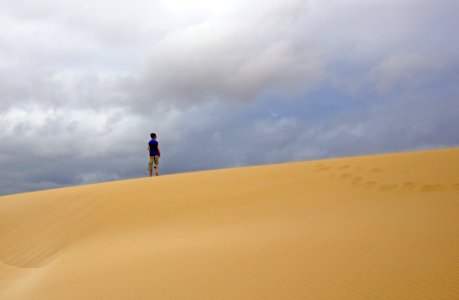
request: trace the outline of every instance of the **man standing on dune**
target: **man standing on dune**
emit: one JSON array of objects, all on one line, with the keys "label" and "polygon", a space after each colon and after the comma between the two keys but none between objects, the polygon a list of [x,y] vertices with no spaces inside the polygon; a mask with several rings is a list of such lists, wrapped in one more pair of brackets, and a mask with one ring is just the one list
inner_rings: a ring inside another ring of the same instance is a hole
[{"label": "man standing on dune", "polygon": [[158,141],[156,139],[157,137],[155,133],[150,133],[151,139],[148,144],[149,145],[148,147],[150,158],[149,157],[148,169],[150,173],[150,178],[152,175],[153,167],[155,168],[157,177],[159,175],[158,166],[159,164],[160,150]]}]

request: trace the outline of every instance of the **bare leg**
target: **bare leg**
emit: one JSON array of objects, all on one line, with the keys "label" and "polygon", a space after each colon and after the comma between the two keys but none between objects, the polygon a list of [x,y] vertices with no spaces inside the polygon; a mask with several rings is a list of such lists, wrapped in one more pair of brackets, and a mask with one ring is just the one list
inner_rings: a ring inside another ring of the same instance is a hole
[{"label": "bare leg", "polygon": [[151,178],[152,176],[152,169],[149,170],[150,176]]},{"label": "bare leg", "polygon": [[159,172],[158,167],[155,167],[156,172],[156,176],[159,176]]}]

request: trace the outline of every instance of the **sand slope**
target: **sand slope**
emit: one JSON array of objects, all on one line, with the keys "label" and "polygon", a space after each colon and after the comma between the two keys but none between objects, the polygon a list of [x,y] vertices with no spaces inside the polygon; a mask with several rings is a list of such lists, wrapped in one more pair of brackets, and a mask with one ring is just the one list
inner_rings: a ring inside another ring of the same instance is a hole
[{"label": "sand slope", "polygon": [[106,183],[0,197],[0,299],[459,299],[459,148],[443,150],[327,160],[193,173]]}]

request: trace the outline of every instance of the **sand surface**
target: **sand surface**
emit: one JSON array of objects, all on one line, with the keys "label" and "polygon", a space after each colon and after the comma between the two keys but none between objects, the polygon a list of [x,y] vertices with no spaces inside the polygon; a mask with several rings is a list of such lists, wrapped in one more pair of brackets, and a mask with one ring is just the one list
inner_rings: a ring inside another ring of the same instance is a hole
[{"label": "sand surface", "polygon": [[336,159],[201,172],[121,181],[6,196],[0,197],[0,299],[459,299],[459,148],[443,150]]}]

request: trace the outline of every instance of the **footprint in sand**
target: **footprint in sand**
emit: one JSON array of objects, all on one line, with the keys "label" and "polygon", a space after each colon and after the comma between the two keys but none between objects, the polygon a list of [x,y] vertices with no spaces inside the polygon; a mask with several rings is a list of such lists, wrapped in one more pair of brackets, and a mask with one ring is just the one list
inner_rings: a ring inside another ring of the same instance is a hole
[{"label": "footprint in sand", "polygon": [[339,179],[344,180],[348,180],[353,178],[353,175],[351,174],[343,174],[339,176]]},{"label": "footprint in sand", "polygon": [[318,172],[325,171],[330,169],[333,168],[328,166],[322,165],[318,165],[316,169],[313,171]]},{"label": "footprint in sand", "polygon": [[345,165],[341,167],[338,168],[341,169],[346,169],[350,167],[349,165]]},{"label": "footprint in sand", "polygon": [[380,168],[374,168],[370,170],[370,173],[381,173],[383,170]]},{"label": "footprint in sand", "polygon": [[366,187],[371,188],[375,187],[377,184],[377,182],[373,181],[367,181],[365,184]]},{"label": "footprint in sand", "polygon": [[354,177],[354,179],[352,179],[350,183],[351,183],[351,187],[356,188],[361,187],[363,186],[362,177]]},{"label": "footprint in sand", "polygon": [[421,192],[435,192],[439,191],[444,190],[444,186],[441,184],[433,184],[431,185],[423,185],[420,189]]},{"label": "footprint in sand", "polygon": [[352,185],[357,185],[362,181],[362,177],[355,177],[355,178],[351,180]]},{"label": "footprint in sand", "polygon": [[404,182],[402,186],[404,190],[412,190],[416,188],[417,184],[413,182]]},{"label": "footprint in sand", "polygon": [[396,188],[397,188],[398,185],[394,184],[392,185],[380,185],[378,189],[378,190],[385,191],[392,190]]}]

